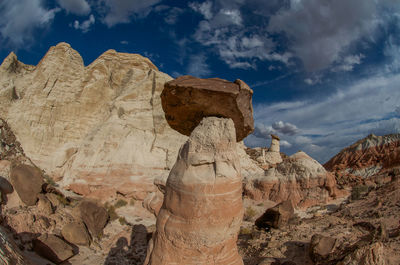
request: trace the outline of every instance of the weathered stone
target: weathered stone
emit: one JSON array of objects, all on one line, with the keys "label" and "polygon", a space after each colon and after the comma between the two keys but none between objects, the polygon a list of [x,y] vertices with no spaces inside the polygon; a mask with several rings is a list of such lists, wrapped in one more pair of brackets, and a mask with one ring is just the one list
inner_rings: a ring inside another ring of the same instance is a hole
[{"label": "weathered stone", "polygon": [[81,219],[84,223],[93,237],[99,238],[103,233],[103,229],[107,223],[109,216],[107,210],[102,206],[92,201],[84,200],[77,205],[74,209],[75,215]]},{"label": "weathered stone", "polygon": [[60,238],[54,235],[50,234],[43,234],[33,241],[33,249],[36,253],[45,258],[53,262],[58,264],[70,258],[75,255],[73,248],[68,244]]},{"label": "weathered stone", "polygon": [[269,227],[277,228],[281,228],[287,225],[290,219],[291,218],[292,218],[294,213],[294,209],[290,201],[286,201],[266,210],[265,213],[256,220],[255,225],[260,228],[271,228]]},{"label": "weathered stone", "polygon": [[[7,121],[20,142],[26,155],[52,178],[63,188],[75,183],[88,192],[85,196],[105,200],[116,197],[117,192],[136,198],[143,198],[155,189],[153,182],[155,176],[163,175],[167,176],[176,159],[180,146],[187,138],[169,127],[162,110],[160,95],[166,81],[173,80],[170,76],[159,71],[149,59],[137,54],[122,53],[111,50],[105,52],[89,65],[85,66],[79,53],[65,43],[61,43],[49,49],[37,66],[29,66],[28,70],[14,55],[5,60],[0,68],[0,117]],[[13,64],[18,66],[18,75],[7,70]],[[12,99],[13,90],[18,95],[18,99]]]},{"label": "weathered stone", "polygon": [[161,96],[163,109],[168,123],[172,128],[185,135],[189,136],[194,129],[204,117],[212,116],[230,118],[232,119],[235,125],[237,141],[240,141],[248,135],[254,130],[254,125],[252,103],[252,96],[253,92],[242,80],[237,80],[233,83],[219,78],[201,79],[190,76],[183,76],[166,83]]},{"label": "weathered stone", "polygon": [[43,215],[49,215],[54,213],[53,208],[51,203],[44,194],[39,194],[38,197],[38,201],[37,208],[39,213]]},{"label": "weathered stone", "polygon": [[327,259],[329,255],[333,253],[334,247],[335,247],[336,239],[331,237],[327,237],[319,234],[316,234],[312,236],[310,244],[309,253],[310,256],[313,261],[317,263],[321,262]]},{"label": "weathered stone", "polygon": [[385,265],[394,264],[387,261],[387,254],[385,250],[385,246],[381,242],[377,242],[370,245],[367,245],[357,249],[353,252],[345,257],[342,261],[338,262],[337,265]]},{"label": "weathered stone", "polygon": [[6,229],[1,226],[0,227],[0,264],[3,265],[35,265],[34,263],[30,261],[28,257],[21,251],[11,235],[6,231]]},{"label": "weathered stone", "polygon": [[11,183],[21,199],[26,205],[30,206],[35,205],[39,194],[42,188],[43,180],[42,174],[38,168],[31,166],[22,164],[15,167],[11,169]]},{"label": "weathered stone", "polygon": [[4,193],[5,194],[12,193],[14,191],[13,187],[6,178],[5,178],[1,176],[0,177],[0,191]]},{"label": "weathered stone", "polygon": [[297,152],[283,161],[274,168],[271,168],[266,171],[264,176],[249,177],[245,179],[244,191],[246,195],[255,200],[263,200],[267,199],[278,203],[283,201],[290,200],[293,206],[297,208],[305,208],[331,200],[345,195],[347,192],[337,189],[335,177],[324,169],[322,165],[303,152]]},{"label": "weathered stone", "polygon": [[73,244],[87,246],[89,246],[90,242],[90,237],[86,228],[84,224],[80,222],[73,222],[65,225],[62,230],[61,233],[64,239],[69,242]]},{"label": "weathered stone", "polygon": [[209,117],[204,119],[193,131],[189,139],[181,148],[178,159],[170,173],[167,181],[163,205],[157,217],[156,232],[153,238],[154,246],[150,258],[149,264],[154,265],[176,264],[195,265],[224,264],[242,265],[243,261],[238,253],[236,243],[243,215],[242,192],[242,187],[239,158],[236,151],[236,138],[234,125],[231,119]]}]

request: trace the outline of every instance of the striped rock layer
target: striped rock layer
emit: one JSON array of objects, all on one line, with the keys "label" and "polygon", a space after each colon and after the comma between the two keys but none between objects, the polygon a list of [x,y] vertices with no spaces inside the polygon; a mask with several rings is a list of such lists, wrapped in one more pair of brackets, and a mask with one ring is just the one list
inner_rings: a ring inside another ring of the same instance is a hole
[{"label": "striped rock layer", "polygon": [[150,258],[149,264],[154,265],[172,264],[199,265],[222,265],[226,264],[235,265],[242,265],[243,261],[238,253],[236,242],[243,214],[242,193],[242,181],[239,158],[236,149],[236,137],[234,125],[232,119],[209,117],[203,119],[191,134],[187,142],[182,146],[177,160],[168,177],[163,205],[157,217],[156,232],[154,238],[154,246]]}]

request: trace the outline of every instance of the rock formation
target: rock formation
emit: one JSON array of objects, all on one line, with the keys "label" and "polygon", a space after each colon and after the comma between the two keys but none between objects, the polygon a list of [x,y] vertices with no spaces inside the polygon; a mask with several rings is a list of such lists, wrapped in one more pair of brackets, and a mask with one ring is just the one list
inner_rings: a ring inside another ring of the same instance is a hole
[{"label": "rock formation", "polygon": [[161,96],[163,109],[166,114],[166,119],[171,127],[181,133],[188,136],[204,117],[211,116],[230,118],[234,121],[236,131],[237,141],[241,141],[243,139],[254,130],[254,125],[252,103],[251,99],[253,92],[243,81],[237,80],[233,83],[219,78],[201,79],[190,76],[182,76],[174,80],[167,82]]},{"label": "rock formation", "polygon": [[167,175],[176,159],[179,147],[187,138],[169,128],[162,110],[160,96],[164,83],[172,78],[158,70],[148,59],[136,54],[119,53],[113,50],[107,51],[85,68],[81,56],[66,43],[61,43],[51,48],[37,66],[25,65],[17,60],[16,54],[12,53],[5,59],[0,67],[0,117],[6,120],[16,135],[26,154],[39,167],[63,186],[83,195],[105,199],[112,198],[117,192],[138,199],[143,199],[148,192],[155,190],[153,180],[155,176]]},{"label": "rock formation", "polygon": [[275,165],[280,163],[283,161],[280,152],[280,146],[279,141],[280,143],[280,139],[278,136],[271,134],[271,145],[268,151],[264,153],[264,158],[265,164],[270,165]]},{"label": "rock formation", "polygon": [[246,179],[244,187],[246,195],[255,200],[263,200],[268,199],[278,203],[283,201],[290,200],[295,207],[304,208],[317,204],[326,202],[341,195],[341,191],[337,189],[334,176],[328,172],[316,161],[303,152],[299,152],[286,159],[275,168],[271,168],[266,171],[264,176],[252,177]]},{"label": "rock formation", "polygon": [[391,170],[400,167],[400,134],[395,134],[383,136],[377,136],[372,134],[358,141],[352,145],[344,149],[324,164],[324,167],[335,174],[338,179],[346,184],[346,182],[357,181],[357,178],[364,179],[372,177]]},{"label": "rock formation", "polygon": [[236,242],[243,215],[242,195],[242,179],[240,173],[240,164],[236,149],[236,138],[234,125],[231,119],[209,117],[203,119],[191,134],[189,140],[182,146],[176,163],[171,171],[167,181],[164,202],[157,218],[156,232],[154,238],[154,245],[149,264],[153,265],[172,264],[192,264],[203,265],[243,264],[242,260],[237,251]]}]

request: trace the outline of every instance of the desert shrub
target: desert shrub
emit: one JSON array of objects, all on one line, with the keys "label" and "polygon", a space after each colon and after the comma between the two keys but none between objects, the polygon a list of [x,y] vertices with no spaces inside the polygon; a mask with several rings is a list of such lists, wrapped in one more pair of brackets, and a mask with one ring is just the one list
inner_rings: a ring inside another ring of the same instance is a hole
[{"label": "desert shrub", "polygon": [[119,218],[118,214],[116,212],[116,208],[114,206],[107,203],[104,205],[109,215],[109,220],[112,221],[113,221]]},{"label": "desert shrub", "polygon": [[248,235],[252,234],[252,230],[250,228],[246,227],[241,227],[240,230],[240,235]]},{"label": "desert shrub", "polygon": [[127,225],[128,223],[126,219],[124,218],[126,217],[119,217],[118,219],[121,225]]},{"label": "desert shrub", "polygon": [[137,201],[133,198],[131,198],[129,204],[132,206],[134,206],[136,202]]},{"label": "desert shrub", "polygon": [[119,199],[114,205],[115,208],[119,208],[124,206],[128,204],[127,203],[125,200],[121,199]]},{"label": "desert shrub", "polygon": [[54,187],[58,187],[59,186],[49,175],[45,174],[43,176],[45,182]]},{"label": "desert shrub", "polygon": [[62,204],[65,206],[68,205],[70,205],[70,201],[68,201],[68,199],[60,194],[56,194],[57,200]]},{"label": "desert shrub", "polygon": [[256,210],[255,210],[250,206],[246,208],[244,215],[244,220],[247,221],[252,221],[252,220],[257,214]]},{"label": "desert shrub", "polygon": [[358,186],[354,186],[351,193],[351,199],[353,200],[357,200],[361,199],[363,195],[365,195],[368,191],[368,186],[364,185],[356,185]]}]

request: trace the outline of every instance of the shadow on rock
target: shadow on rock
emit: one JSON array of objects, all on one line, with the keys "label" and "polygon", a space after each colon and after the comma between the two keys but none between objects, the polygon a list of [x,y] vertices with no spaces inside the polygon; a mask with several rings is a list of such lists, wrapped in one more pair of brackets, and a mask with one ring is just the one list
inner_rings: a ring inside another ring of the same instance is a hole
[{"label": "shadow on rock", "polygon": [[147,230],[145,226],[140,224],[141,225],[134,225],[131,232],[130,243],[128,243],[128,239],[125,237],[120,237],[117,241],[115,247],[111,248],[104,265],[143,265],[146,257],[147,251],[148,239],[149,239]]}]

